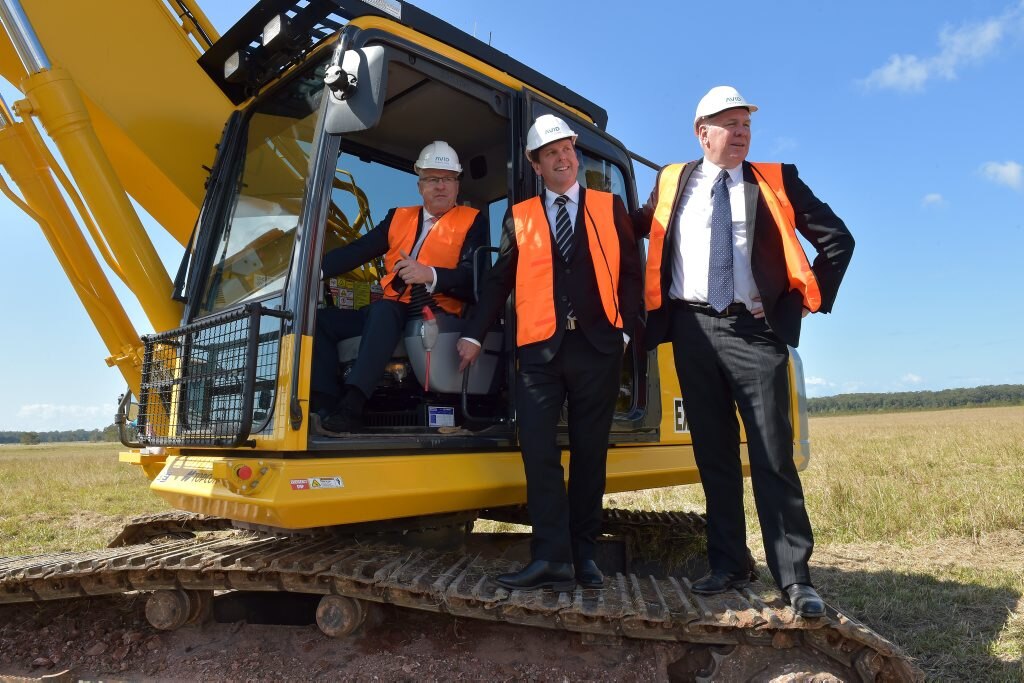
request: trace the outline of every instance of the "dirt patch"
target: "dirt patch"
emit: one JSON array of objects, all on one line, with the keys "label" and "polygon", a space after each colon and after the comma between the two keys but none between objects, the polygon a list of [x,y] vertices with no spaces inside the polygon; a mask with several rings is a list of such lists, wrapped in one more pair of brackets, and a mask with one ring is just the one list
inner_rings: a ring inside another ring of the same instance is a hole
[{"label": "dirt patch", "polygon": [[953,568],[966,565],[977,571],[1003,571],[1019,573],[1024,578],[1024,531],[1003,530],[979,535],[974,538],[946,538],[939,542],[905,546],[879,542],[854,544],[832,544],[815,549],[815,561],[837,569],[849,571],[869,571],[894,570],[929,573],[939,568]]},{"label": "dirt patch", "polygon": [[170,632],[157,631],[146,623],[142,597],[122,596],[37,605],[11,605],[0,608],[0,677],[17,676],[37,678],[70,669],[70,677],[91,679],[268,681],[338,679],[438,681],[442,680],[649,681],[666,680],[667,665],[681,655],[679,645],[626,641],[586,642],[581,635],[470,621],[382,606],[374,622],[352,638],[330,640],[314,626],[288,626],[214,622]]}]

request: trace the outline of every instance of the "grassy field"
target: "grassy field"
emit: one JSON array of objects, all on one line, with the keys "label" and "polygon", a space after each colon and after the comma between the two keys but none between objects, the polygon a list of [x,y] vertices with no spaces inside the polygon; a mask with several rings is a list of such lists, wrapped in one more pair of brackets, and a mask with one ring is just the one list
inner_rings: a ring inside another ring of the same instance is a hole
[{"label": "grassy field", "polygon": [[9,444],[0,446],[0,556],[30,554],[56,550],[83,550],[106,546],[130,517],[168,508],[161,500],[149,492],[146,481],[138,469],[119,463],[117,454],[124,449],[119,443],[78,443],[25,446]]},{"label": "grassy field", "polygon": [[[916,658],[931,680],[966,681],[1024,681],[1024,406],[940,411],[811,418],[812,465],[801,475],[816,539],[811,575],[826,600],[896,642]],[[704,509],[704,498],[698,486],[609,496],[609,505],[650,509]],[[760,561],[763,555],[750,486],[746,484],[748,543]]]},{"label": "grassy field", "polygon": [[[901,645],[919,662],[931,681],[1024,681],[1024,407],[811,418],[812,462],[803,479],[817,542],[812,567],[815,582],[827,600]],[[118,445],[0,446],[0,556],[102,547],[130,516],[167,509],[148,489],[140,473],[117,462]],[[661,510],[704,509],[700,487],[682,487],[608,496],[609,506]],[[760,560],[763,555],[748,485],[748,543]]]}]

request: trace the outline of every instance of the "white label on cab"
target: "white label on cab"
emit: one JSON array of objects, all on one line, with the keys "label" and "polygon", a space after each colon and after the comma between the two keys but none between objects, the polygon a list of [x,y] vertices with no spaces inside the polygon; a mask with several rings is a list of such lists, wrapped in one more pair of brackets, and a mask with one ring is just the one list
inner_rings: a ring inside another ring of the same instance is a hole
[{"label": "white label on cab", "polygon": [[428,409],[428,427],[452,427],[455,425],[454,414],[454,407],[440,407],[430,406]]}]

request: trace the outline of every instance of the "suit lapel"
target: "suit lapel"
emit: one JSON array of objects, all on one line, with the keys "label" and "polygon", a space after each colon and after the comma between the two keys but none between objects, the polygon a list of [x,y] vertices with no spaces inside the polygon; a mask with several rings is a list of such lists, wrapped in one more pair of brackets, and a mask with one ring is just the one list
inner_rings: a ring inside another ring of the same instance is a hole
[{"label": "suit lapel", "polygon": [[752,255],[756,234],[756,226],[757,206],[760,193],[760,189],[755,177],[753,169],[749,162],[744,161],[743,164],[743,173],[745,208],[745,223],[748,247]]}]

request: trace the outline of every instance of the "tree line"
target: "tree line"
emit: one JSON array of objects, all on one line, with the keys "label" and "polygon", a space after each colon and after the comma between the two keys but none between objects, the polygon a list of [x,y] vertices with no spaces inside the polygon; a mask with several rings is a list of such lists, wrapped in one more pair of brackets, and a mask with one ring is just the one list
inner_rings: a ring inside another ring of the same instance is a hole
[{"label": "tree line", "polygon": [[[882,393],[854,393],[808,399],[808,414],[834,414],[905,411],[968,407],[1024,405],[1024,385],[988,385],[976,387],[928,391]],[[105,428],[88,430],[83,429],[41,432],[29,431],[0,431],[0,443],[12,443],[31,444],[78,441],[95,442],[119,442],[117,426],[112,424]]]},{"label": "tree line", "polygon": [[967,388],[948,389],[937,391],[924,391],[881,393],[854,393],[808,399],[808,413],[813,414],[833,414],[906,411],[969,407],[1024,405],[1024,385],[1013,385],[990,385]]},{"label": "tree line", "polygon": [[118,430],[116,425],[112,424],[105,428],[88,430],[82,429],[40,432],[32,431],[0,431],[0,443],[18,443],[28,445],[57,442],[119,442]]}]

